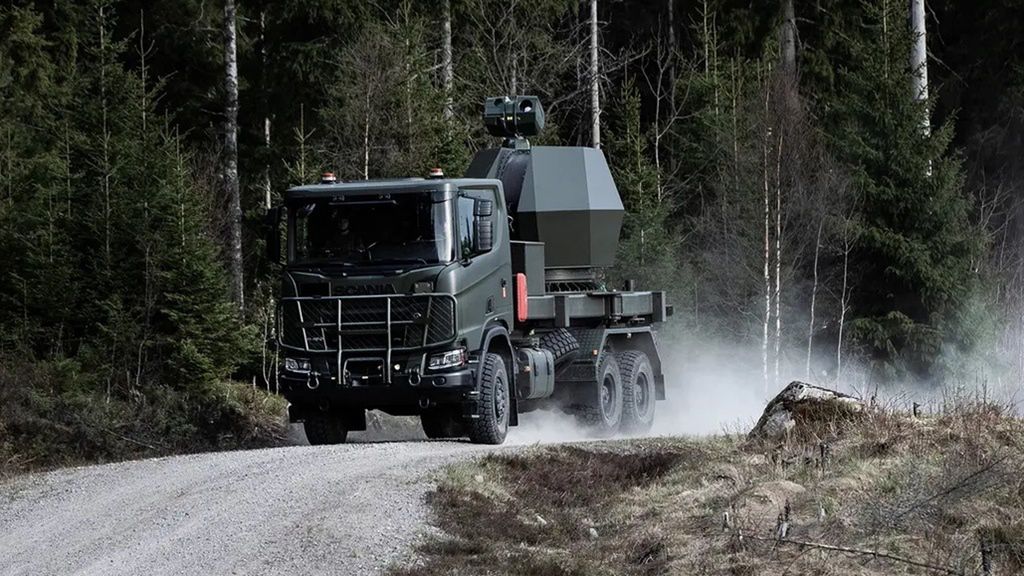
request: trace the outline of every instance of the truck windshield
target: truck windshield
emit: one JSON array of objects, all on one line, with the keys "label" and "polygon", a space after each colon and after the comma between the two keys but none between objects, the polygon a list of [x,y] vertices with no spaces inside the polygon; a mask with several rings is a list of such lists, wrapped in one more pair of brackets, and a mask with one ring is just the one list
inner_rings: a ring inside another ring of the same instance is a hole
[{"label": "truck windshield", "polygon": [[296,204],[291,207],[294,217],[291,221],[293,228],[292,262],[308,262],[315,261],[354,265],[363,265],[379,263],[409,263],[428,264],[449,262],[452,258],[451,227],[452,209],[449,201],[436,201],[430,192],[363,197],[350,197],[343,200],[326,199]]}]

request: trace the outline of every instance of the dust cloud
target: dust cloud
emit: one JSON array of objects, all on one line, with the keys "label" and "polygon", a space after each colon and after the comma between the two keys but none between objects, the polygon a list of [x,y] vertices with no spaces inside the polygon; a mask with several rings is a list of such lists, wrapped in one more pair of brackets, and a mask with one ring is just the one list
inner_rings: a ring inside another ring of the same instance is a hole
[{"label": "dust cloud", "polygon": [[[833,365],[833,358],[816,358],[808,375],[805,352],[798,350],[784,351],[777,380],[771,365],[769,386],[765,388],[760,347],[756,343],[741,345],[693,339],[682,342],[662,342],[661,351],[666,384],[666,400],[657,402],[655,424],[646,437],[687,436],[746,433],[760,416],[767,402],[792,380],[800,380],[837,390],[889,408],[910,411],[915,404],[924,413],[936,413],[965,402],[993,402],[1021,413],[1024,399],[1020,383],[993,374],[991,359],[980,359],[962,367],[971,377],[951,380],[940,386],[911,382],[881,385],[873,384],[868,369],[851,362],[845,367],[841,380],[816,367]],[[519,426],[510,428],[505,444],[516,446],[597,440],[591,432],[577,423],[574,417],[556,410],[540,410],[520,415]],[[417,417],[392,417],[375,411],[369,431],[349,434],[352,442],[426,441]],[[292,426],[289,443],[304,444],[305,438],[300,427]]]},{"label": "dust cloud", "polygon": [[547,410],[539,410],[519,415],[519,426],[510,428],[505,444],[510,445],[525,445],[594,440],[594,436],[578,424],[573,416],[559,411]]},{"label": "dust cloud", "polygon": [[[655,424],[645,437],[673,436],[698,436],[727,433],[745,433],[759,417],[767,401],[791,380],[803,377],[794,369],[780,368],[779,384],[766,391],[763,382],[759,352],[755,347],[743,348],[736,346],[702,344],[698,347],[662,346],[666,384],[666,400],[657,402]],[[510,430],[507,443],[517,445],[594,440],[594,436],[578,424],[572,416],[555,411],[537,411],[520,415],[520,425]]]}]

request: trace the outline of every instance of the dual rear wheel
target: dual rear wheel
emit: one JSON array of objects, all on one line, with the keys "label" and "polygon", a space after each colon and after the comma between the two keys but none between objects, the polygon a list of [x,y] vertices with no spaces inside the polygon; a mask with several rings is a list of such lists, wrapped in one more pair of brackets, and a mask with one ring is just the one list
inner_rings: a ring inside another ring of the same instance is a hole
[{"label": "dual rear wheel", "polygon": [[650,430],[654,422],[655,383],[650,360],[644,352],[632,350],[616,353],[605,351],[599,362],[596,379],[591,385],[586,404],[577,407],[576,415],[579,422],[600,436],[610,436],[616,433],[641,434]]}]

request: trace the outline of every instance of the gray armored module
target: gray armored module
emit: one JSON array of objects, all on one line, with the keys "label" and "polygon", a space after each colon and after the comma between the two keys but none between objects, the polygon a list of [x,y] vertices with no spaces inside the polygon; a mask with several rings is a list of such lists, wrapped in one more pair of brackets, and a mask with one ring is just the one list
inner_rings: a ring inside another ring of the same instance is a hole
[{"label": "gray armored module", "polygon": [[496,179],[502,181],[509,213],[514,217],[511,225],[513,241],[544,243],[544,267],[547,283],[573,283],[583,287],[593,283],[596,269],[613,265],[624,212],[623,206],[609,168],[600,150],[586,147],[568,147],[530,146],[527,137],[535,135],[543,128],[543,110],[536,96],[490,98],[485,104],[484,123],[491,135],[505,137],[504,147],[480,151],[474,158],[467,172],[467,177]]}]

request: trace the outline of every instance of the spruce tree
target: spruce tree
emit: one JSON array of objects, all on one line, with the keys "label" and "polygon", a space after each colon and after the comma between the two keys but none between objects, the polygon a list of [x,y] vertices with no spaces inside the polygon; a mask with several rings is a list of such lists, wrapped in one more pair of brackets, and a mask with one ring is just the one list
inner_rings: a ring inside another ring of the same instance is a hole
[{"label": "spruce tree", "polygon": [[670,221],[672,210],[669,197],[659,195],[658,174],[648,152],[648,134],[643,130],[640,114],[641,102],[639,91],[627,80],[616,108],[619,114],[608,140],[609,158],[615,180],[626,210],[613,281],[636,280],[641,289],[663,289],[673,284],[677,266],[678,237]]},{"label": "spruce tree", "polygon": [[841,67],[836,79],[836,96],[826,107],[833,153],[851,169],[859,196],[858,239],[852,261],[852,342],[870,355],[883,375],[896,376],[909,373],[925,377],[934,376],[936,364],[947,347],[967,351],[978,339],[979,318],[967,319],[964,315],[976,297],[980,279],[972,268],[982,252],[981,232],[970,223],[971,204],[963,193],[963,172],[959,157],[949,150],[954,127],[950,119],[929,134],[921,129],[921,119],[929,104],[915,99],[910,88],[913,71],[908,64],[912,39],[907,27],[905,5],[891,0],[876,0],[866,5],[860,35],[847,37],[844,47],[852,55],[849,65]]},{"label": "spruce tree", "polygon": [[0,348],[15,347],[30,353],[38,348],[52,353],[62,349],[62,324],[71,306],[67,286],[72,276],[68,260],[67,224],[71,207],[67,159],[61,152],[63,134],[62,110],[66,101],[66,89],[52,55],[53,45],[44,37],[42,16],[31,8],[0,7],[0,334]]}]

